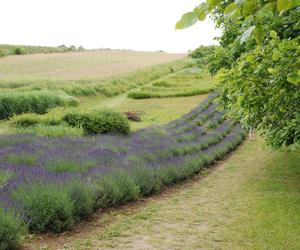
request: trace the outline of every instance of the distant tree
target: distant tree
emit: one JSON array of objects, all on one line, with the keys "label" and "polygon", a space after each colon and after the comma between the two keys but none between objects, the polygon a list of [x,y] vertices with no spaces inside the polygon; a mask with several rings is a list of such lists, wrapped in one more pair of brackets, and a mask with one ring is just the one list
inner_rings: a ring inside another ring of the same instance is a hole
[{"label": "distant tree", "polygon": [[65,45],[61,45],[57,47],[59,48],[59,49],[64,52],[68,51],[68,47]]},{"label": "distant tree", "polygon": [[76,47],[73,45],[72,44],[69,48],[69,51],[76,51]]},{"label": "distant tree", "polygon": [[15,47],[13,51],[14,54],[17,55],[21,55],[26,53],[24,49],[20,47]]}]

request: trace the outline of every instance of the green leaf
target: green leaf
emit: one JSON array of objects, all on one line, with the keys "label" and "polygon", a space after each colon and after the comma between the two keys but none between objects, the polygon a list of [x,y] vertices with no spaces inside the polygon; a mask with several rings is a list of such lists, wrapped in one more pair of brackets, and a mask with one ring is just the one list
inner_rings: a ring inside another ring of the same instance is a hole
[{"label": "green leaf", "polygon": [[185,13],[182,17],[181,20],[177,22],[176,27],[176,29],[184,29],[193,25],[198,21],[198,15],[194,12],[187,12],[189,13]]},{"label": "green leaf", "polygon": [[287,78],[288,82],[295,84],[300,84],[300,76],[296,73],[292,73],[288,74]]},{"label": "green leaf", "polygon": [[300,6],[300,0],[277,0],[277,8],[278,12],[286,11],[290,9],[294,8],[298,6]]},{"label": "green leaf", "polygon": [[213,9],[218,6],[221,2],[221,0],[207,0],[207,4],[208,4],[210,9]]},{"label": "green leaf", "polygon": [[273,29],[270,33],[270,37],[274,39],[278,38],[277,37],[277,31],[276,33]]},{"label": "green leaf", "polygon": [[237,12],[239,8],[237,4],[236,3],[232,3],[230,4],[226,7],[224,11],[225,17],[230,17],[232,16]]},{"label": "green leaf", "polygon": [[280,52],[279,51],[275,51],[272,55],[272,60],[274,61],[278,61],[280,58]]},{"label": "green leaf", "polygon": [[287,6],[288,8],[289,0],[277,0],[277,11],[280,12],[284,10],[286,10]]},{"label": "green leaf", "polygon": [[243,43],[247,40],[248,40],[252,33],[255,28],[255,26],[250,26],[242,35],[240,39],[240,43],[242,44]]},{"label": "green leaf", "polygon": [[198,7],[197,6],[194,10],[194,12],[198,15],[198,19],[201,21],[205,20],[207,12],[208,8],[209,10],[209,5],[205,3],[200,4]]},{"label": "green leaf", "polygon": [[272,68],[268,68],[267,71],[271,74],[275,73],[274,72],[274,69]]},{"label": "green leaf", "polygon": [[253,35],[257,44],[259,45],[263,45],[262,44],[263,30],[261,26],[259,25],[257,25],[254,30],[253,33]]},{"label": "green leaf", "polygon": [[256,5],[256,1],[254,0],[246,0],[243,5],[242,7],[243,15],[246,16],[247,16],[252,13],[253,10],[254,12]]},{"label": "green leaf", "polygon": [[290,9],[300,6],[300,0],[289,0],[288,10],[289,9]]},{"label": "green leaf", "polygon": [[247,61],[251,63],[252,62],[255,60],[255,56],[250,54],[250,56],[249,54],[246,58]]}]

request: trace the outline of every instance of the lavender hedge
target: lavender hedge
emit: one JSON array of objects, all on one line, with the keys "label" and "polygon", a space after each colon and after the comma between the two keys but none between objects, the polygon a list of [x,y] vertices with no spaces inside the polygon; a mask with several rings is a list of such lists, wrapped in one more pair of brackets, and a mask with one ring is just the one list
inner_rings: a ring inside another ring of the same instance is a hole
[{"label": "lavender hedge", "polygon": [[[0,213],[5,214],[15,213],[31,232],[54,232],[58,233],[69,229],[78,221],[101,208],[119,205],[160,191],[164,187],[180,181],[200,172],[216,160],[221,158],[227,153],[232,150],[243,140],[245,133],[238,123],[224,119],[222,112],[217,111],[214,102],[215,95],[211,95],[191,112],[164,126],[146,128],[133,133],[129,136],[111,135],[105,135],[90,137],[66,137],[60,138],[38,137],[27,135],[12,135],[2,136],[0,140]],[[0,243],[5,238],[0,232]],[[2,223],[0,215],[0,229]],[[20,224],[19,220],[15,223]]]}]

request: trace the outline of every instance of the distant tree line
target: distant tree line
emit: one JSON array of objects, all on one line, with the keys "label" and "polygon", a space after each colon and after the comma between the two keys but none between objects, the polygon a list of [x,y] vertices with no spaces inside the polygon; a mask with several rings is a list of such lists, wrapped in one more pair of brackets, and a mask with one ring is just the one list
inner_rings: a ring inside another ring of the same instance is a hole
[{"label": "distant tree line", "polygon": [[0,45],[0,57],[12,55],[37,54],[35,53],[52,53],[67,52],[78,51],[82,51],[86,50],[81,46],[80,45],[77,49],[76,46],[72,45],[69,47],[65,45],[61,45],[56,47],[42,46],[35,46],[15,45]]}]

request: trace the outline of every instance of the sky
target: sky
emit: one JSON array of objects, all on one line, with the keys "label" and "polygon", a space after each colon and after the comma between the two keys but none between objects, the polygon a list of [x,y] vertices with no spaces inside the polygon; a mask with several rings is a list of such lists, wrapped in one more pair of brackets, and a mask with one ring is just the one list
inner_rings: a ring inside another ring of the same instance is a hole
[{"label": "sky", "polygon": [[186,52],[201,45],[218,44],[213,38],[219,35],[220,31],[215,29],[213,22],[209,19],[185,30],[175,30],[175,25],[184,12],[191,11],[202,0],[1,0],[0,5],[1,10],[0,21],[0,44],[36,45],[55,46],[64,44],[68,46],[72,45],[81,46],[88,49],[97,48],[128,49],[147,51],[163,50],[167,52]]}]

